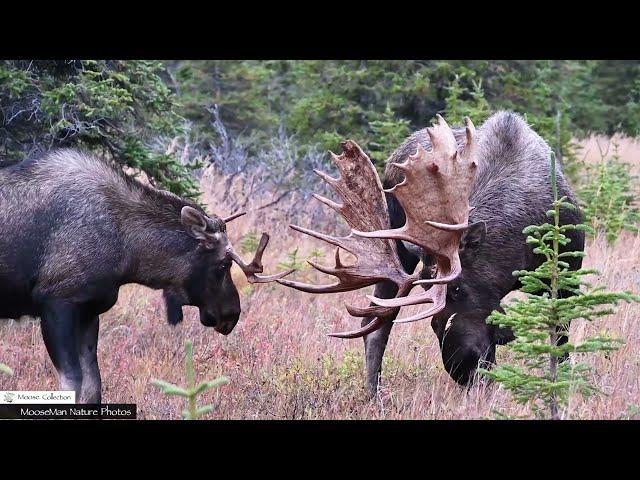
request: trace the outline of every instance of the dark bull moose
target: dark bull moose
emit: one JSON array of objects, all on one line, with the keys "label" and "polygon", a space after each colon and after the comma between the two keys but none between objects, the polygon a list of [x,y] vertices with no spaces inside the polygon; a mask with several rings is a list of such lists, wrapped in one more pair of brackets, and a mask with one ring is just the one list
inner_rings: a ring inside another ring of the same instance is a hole
[{"label": "dark bull moose", "polygon": [[200,206],[167,192],[158,190],[132,179],[106,161],[74,150],[59,150],[44,156],[0,169],[0,318],[18,318],[24,315],[41,316],[41,331],[49,354],[58,373],[60,390],[74,390],[80,403],[99,403],[101,399],[101,381],[97,358],[99,315],[110,309],[116,302],[120,285],[134,283],[163,290],[169,323],[176,324],[182,320],[182,305],[198,306],[201,323],[225,335],[232,331],[241,313],[239,296],[230,274],[231,262],[237,262],[250,283],[275,281],[291,271],[263,277],[261,259],[270,237],[264,233],[253,261],[246,265],[227,240],[226,223],[240,215],[223,218],[207,215]]},{"label": "dark bull moose", "polygon": [[[337,179],[316,171],[341,196],[342,204],[316,195],[318,199],[339,213],[352,229],[347,237],[334,237],[293,225],[294,229],[336,245],[335,268],[311,263],[317,270],[337,277],[339,281],[328,285],[312,285],[284,279],[278,283],[310,293],[344,292],[375,284],[375,296],[366,296],[372,301],[369,307],[346,306],[348,313],[363,318],[360,329],[330,335],[344,338],[365,337],[368,390],[373,393],[377,390],[383,356],[392,325],[432,317],[431,325],[438,337],[445,369],[459,384],[469,384],[479,364],[492,365],[495,361],[495,346],[513,340],[512,332],[486,323],[487,315],[500,307],[501,298],[521,286],[512,273],[517,270],[535,269],[543,259],[534,254],[522,231],[527,225],[544,223],[552,201],[550,178],[550,148],[517,114],[502,111],[489,118],[477,131],[468,118],[465,127],[451,129],[439,115],[437,125],[414,133],[391,155],[385,170],[384,191],[374,166],[358,145],[351,141],[344,142],[342,156],[332,156],[341,176]],[[429,303],[429,307],[413,316],[395,320],[401,306]],[[566,196],[576,206],[576,201],[558,165],[557,176],[559,196]],[[570,250],[583,250],[584,233],[570,231]],[[581,222],[578,209],[561,213],[562,224]],[[341,248],[357,256],[355,264],[346,266],[339,257]],[[581,258],[569,257],[571,268],[580,268]],[[425,291],[416,295],[408,295],[415,285],[421,285]],[[560,343],[567,342],[566,332],[561,332]],[[413,273],[421,259],[424,268]]]}]

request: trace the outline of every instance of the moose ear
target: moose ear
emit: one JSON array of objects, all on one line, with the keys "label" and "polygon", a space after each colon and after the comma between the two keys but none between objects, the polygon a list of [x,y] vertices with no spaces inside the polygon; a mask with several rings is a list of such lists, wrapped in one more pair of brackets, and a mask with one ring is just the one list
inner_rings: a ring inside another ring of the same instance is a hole
[{"label": "moose ear", "polygon": [[461,240],[462,246],[466,249],[471,249],[476,248],[484,242],[486,235],[487,227],[486,229],[486,224],[483,220],[472,224],[467,228]]},{"label": "moose ear", "polygon": [[183,315],[182,306],[180,302],[172,295],[165,291],[164,296],[167,314],[167,320],[170,325],[175,325],[179,323],[183,320]]},{"label": "moose ear", "polygon": [[204,214],[189,206],[184,206],[181,211],[181,222],[189,234],[196,239],[204,241],[210,239],[206,233],[207,225],[207,220]]}]

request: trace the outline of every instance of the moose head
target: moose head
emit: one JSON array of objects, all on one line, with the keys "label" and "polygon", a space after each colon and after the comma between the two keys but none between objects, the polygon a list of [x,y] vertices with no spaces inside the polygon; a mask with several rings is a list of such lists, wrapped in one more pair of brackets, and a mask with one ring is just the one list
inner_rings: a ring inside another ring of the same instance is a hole
[{"label": "moose head", "polygon": [[269,276],[257,275],[263,271],[262,257],[269,240],[269,234],[263,233],[253,260],[246,264],[236,252],[227,237],[226,224],[247,212],[238,213],[225,218],[207,215],[199,209],[189,206],[184,206],[181,211],[181,222],[188,235],[197,242],[195,248],[191,250],[188,262],[190,271],[185,280],[178,286],[164,289],[164,295],[169,323],[177,325],[183,318],[182,305],[198,306],[201,324],[213,327],[218,332],[224,335],[231,333],[238,321],[241,312],[239,295],[231,277],[230,269],[233,261],[241,268],[249,283],[265,283],[275,281],[294,271],[290,270]]}]

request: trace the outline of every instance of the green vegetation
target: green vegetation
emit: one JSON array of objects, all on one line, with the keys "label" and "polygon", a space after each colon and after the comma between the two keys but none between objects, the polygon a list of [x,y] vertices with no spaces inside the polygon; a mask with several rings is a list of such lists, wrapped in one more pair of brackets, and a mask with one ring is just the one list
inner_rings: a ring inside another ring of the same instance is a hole
[{"label": "green vegetation", "polygon": [[612,243],[616,241],[621,231],[626,230],[634,232],[640,231],[638,227],[640,223],[640,213],[636,201],[634,189],[634,182],[637,178],[631,175],[631,166],[621,161],[615,145],[613,156],[607,159],[605,153],[601,151],[601,162],[595,165],[587,165],[584,175],[584,184],[577,194],[581,201],[585,222],[591,226],[594,232],[604,232],[608,241]]},{"label": "green vegetation", "polygon": [[7,375],[12,376],[13,374],[13,372],[11,368],[4,364],[0,363],[0,373],[3,373]]},{"label": "green vegetation", "polygon": [[319,248],[313,248],[315,249],[311,251],[309,255],[309,260],[314,261],[312,262],[318,263],[322,261],[325,257],[326,255],[323,249]]},{"label": "green vegetation", "polygon": [[[572,209],[576,208],[563,197],[558,199],[555,170],[555,156],[552,154],[552,186],[554,199],[551,210],[546,213],[553,222],[537,226],[529,226],[523,231],[527,236],[527,243],[532,244],[536,253],[545,257],[545,261],[534,271],[519,271],[513,272],[522,283],[521,290],[527,294],[526,300],[516,300],[503,306],[506,313],[493,312],[488,319],[489,323],[509,327],[513,330],[516,340],[506,346],[522,364],[503,364],[490,371],[483,368],[480,372],[500,383],[512,393],[517,402],[530,405],[536,417],[545,417],[548,413],[553,420],[563,418],[563,409],[567,404],[570,393],[575,392],[586,396],[599,391],[590,381],[588,366],[574,358],[560,361],[570,353],[583,354],[614,351],[622,341],[605,334],[582,339],[579,344],[564,343],[570,322],[582,319],[588,321],[615,312],[611,305],[616,305],[620,301],[640,301],[640,297],[627,292],[605,292],[602,287],[595,288],[582,280],[584,276],[599,272],[587,269],[571,270],[567,258],[584,256],[584,252],[572,251],[560,253],[560,247],[571,243],[566,233],[573,230],[588,231],[588,225],[560,225],[560,208]],[[581,286],[587,290],[581,292]]]},{"label": "green vegetation", "polygon": [[[77,145],[109,156],[121,164],[145,171],[157,185],[179,194],[196,195],[196,185],[190,173],[205,158],[236,171],[244,167],[234,164],[230,150],[216,150],[213,145],[238,146],[243,151],[239,157],[260,163],[269,162],[269,170],[284,169],[277,176],[283,177],[310,152],[339,151],[339,143],[348,137],[359,142],[380,168],[388,156],[410,132],[427,126],[436,113],[444,113],[453,125],[466,114],[478,125],[495,110],[510,109],[525,115],[536,131],[553,146],[567,173],[573,177],[576,171],[571,138],[595,132],[609,134],[616,131],[635,136],[640,130],[640,61],[525,60],[413,61],[374,60],[316,61],[299,60],[247,61],[30,61],[0,61],[0,152],[3,163],[17,161],[32,153],[54,147]],[[213,121],[211,105],[218,105],[220,122]],[[299,188],[297,179],[289,181],[286,188]],[[282,148],[296,151],[282,154]]]},{"label": "green vegetation", "polygon": [[2,126],[0,136],[0,161],[16,162],[30,155],[56,147],[78,146],[107,156],[120,164],[145,171],[156,185],[179,194],[194,196],[197,192],[196,183],[189,174],[191,167],[183,164],[176,153],[169,148],[172,141],[184,133],[184,119],[179,115],[177,99],[163,79],[164,66],[157,61],[93,61],[0,61],[0,118]]},{"label": "green vegetation", "polygon": [[195,380],[195,373],[193,363],[193,349],[191,340],[186,340],[185,345],[187,387],[183,388],[165,381],[154,379],[151,384],[158,387],[167,395],[173,395],[182,397],[187,400],[188,407],[182,413],[183,418],[187,420],[195,420],[201,417],[201,416],[214,410],[214,405],[207,405],[198,407],[197,402],[198,396],[211,389],[216,388],[229,383],[229,379],[223,376],[213,380],[200,382],[196,387]]},{"label": "green vegetation", "polygon": [[297,247],[286,254],[288,260],[278,263],[277,268],[283,270],[288,269],[303,270],[308,266],[300,257],[298,251],[298,247]]},{"label": "green vegetation", "polygon": [[249,253],[253,253],[258,249],[259,241],[260,237],[258,233],[254,231],[251,231],[244,235],[241,241],[241,251],[246,254]]},{"label": "green vegetation", "polygon": [[427,126],[436,113],[444,113],[456,123],[469,114],[477,124],[497,109],[510,109],[521,113],[548,142],[557,148],[556,153],[565,165],[574,159],[570,141],[573,136],[581,136],[594,132],[608,134],[618,131],[634,136],[640,133],[640,63],[632,61],[567,61],[553,60],[387,61],[279,61],[178,61],[167,64],[184,105],[184,116],[190,120],[192,143],[202,146],[216,135],[203,106],[213,103],[219,104],[221,117],[232,133],[251,133],[257,145],[275,136],[281,124],[303,145],[339,151],[339,142],[347,138],[357,140],[380,166],[408,132]]}]

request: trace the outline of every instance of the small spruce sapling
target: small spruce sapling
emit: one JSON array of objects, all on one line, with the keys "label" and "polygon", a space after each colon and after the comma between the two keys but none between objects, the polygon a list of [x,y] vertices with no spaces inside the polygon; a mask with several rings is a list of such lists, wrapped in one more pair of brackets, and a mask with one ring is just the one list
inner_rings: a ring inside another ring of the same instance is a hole
[{"label": "small spruce sapling", "polygon": [[325,256],[325,251],[319,248],[316,248],[310,252],[309,259],[315,263],[319,263]]},{"label": "small spruce sapling", "polygon": [[614,351],[623,341],[604,334],[587,338],[576,344],[558,342],[568,329],[570,322],[580,319],[591,321],[596,318],[614,313],[612,306],[620,302],[640,301],[640,297],[627,292],[605,292],[603,287],[594,288],[583,280],[584,275],[597,274],[597,270],[587,269],[572,270],[565,260],[570,257],[583,257],[585,253],[577,251],[560,252],[560,247],[571,243],[566,233],[573,230],[589,231],[588,225],[560,225],[560,212],[561,208],[574,209],[574,205],[568,202],[566,196],[558,199],[555,156],[552,152],[551,165],[551,177],[553,196],[552,209],[546,212],[553,222],[525,228],[523,232],[527,237],[527,243],[533,245],[535,254],[544,255],[545,261],[534,271],[523,270],[514,272],[522,284],[521,290],[526,294],[526,300],[517,299],[503,306],[505,313],[493,312],[488,319],[488,323],[511,328],[516,338],[507,346],[523,364],[503,364],[492,370],[478,369],[481,373],[501,384],[510,391],[518,403],[529,404],[537,417],[545,417],[549,413],[552,419],[564,418],[569,395],[575,391],[585,397],[601,391],[590,382],[588,365],[576,362],[576,358],[560,361],[572,352],[582,354]]},{"label": "small spruce sapling", "polygon": [[[461,74],[455,74],[454,78],[446,88],[448,92],[444,114],[450,124],[463,124],[465,117],[473,118],[475,122],[481,123],[491,115],[491,108],[484,95],[481,78],[477,81],[473,78],[468,78],[468,74],[463,73]],[[462,84],[471,84],[470,87]]]},{"label": "small spruce sapling", "polygon": [[636,233],[640,231],[638,227],[640,223],[640,211],[635,198],[633,184],[636,179],[631,173],[631,166],[621,161],[616,144],[614,144],[614,152],[610,159],[606,159],[606,152],[600,151],[601,160],[598,164],[587,166],[586,171],[587,180],[583,187],[578,191],[586,223],[590,225],[594,232],[603,231],[609,243],[614,243],[623,229]]},{"label": "small spruce sapling", "polygon": [[196,386],[195,381],[195,373],[193,363],[193,349],[191,340],[185,340],[185,346],[187,387],[183,388],[165,381],[154,379],[151,383],[161,389],[164,394],[180,396],[187,399],[188,404],[188,408],[182,412],[183,418],[187,420],[195,420],[199,418],[203,415],[214,410],[214,405],[197,406],[197,397],[206,391],[229,383],[229,379],[223,376],[211,381],[203,381]]},{"label": "small spruce sapling", "polygon": [[246,253],[255,252],[259,244],[260,237],[257,232],[252,231],[243,236],[241,243],[241,252]]},{"label": "small spruce sapling", "polygon": [[287,260],[283,262],[278,263],[278,268],[287,269],[302,270],[306,268],[306,264],[300,258],[298,251],[300,249],[296,248],[287,253]]}]

